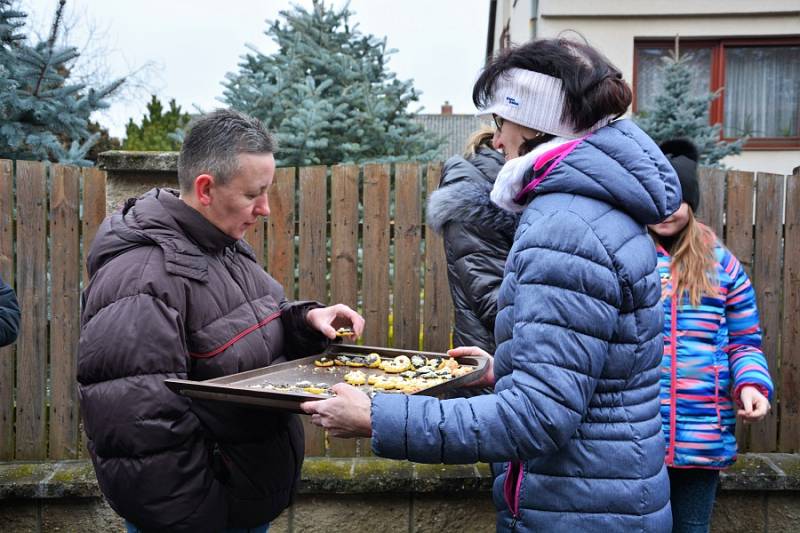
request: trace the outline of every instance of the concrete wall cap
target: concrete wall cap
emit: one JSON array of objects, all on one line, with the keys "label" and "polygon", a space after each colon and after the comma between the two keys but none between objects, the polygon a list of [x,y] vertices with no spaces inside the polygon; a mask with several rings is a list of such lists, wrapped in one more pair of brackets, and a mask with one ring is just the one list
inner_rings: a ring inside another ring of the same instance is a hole
[{"label": "concrete wall cap", "polygon": [[[452,493],[479,493],[491,491],[493,479],[487,465],[426,465],[373,457],[343,458],[311,457],[305,459],[299,490],[301,494]],[[91,462],[86,460],[42,462],[0,462],[0,500],[13,498],[36,499],[101,496]],[[723,491],[800,491],[800,454],[751,453],[741,455],[734,466],[722,472],[720,485]]]},{"label": "concrete wall cap", "polygon": [[179,152],[147,152],[125,151],[106,151],[98,155],[98,166],[102,169],[112,173],[121,172],[141,173],[142,172],[159,172],[176,173]]}]

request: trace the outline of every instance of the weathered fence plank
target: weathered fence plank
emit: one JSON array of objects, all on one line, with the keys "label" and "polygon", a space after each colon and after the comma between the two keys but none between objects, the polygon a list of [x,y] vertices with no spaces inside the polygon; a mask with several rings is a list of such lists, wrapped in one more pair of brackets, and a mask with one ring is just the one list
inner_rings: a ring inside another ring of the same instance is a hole
[{"label": "weathered fence plank", "polygon": [[[755,177],[753,173],[748,172],[730,171],[727,176],[726,233],[725,244],[739,260],[748,275],[752,278],[753,252],[754,181]],[[740,447],[745,447],[749,440],[749,426],[737,420],[736,429],[736,438]]]},{"label": "weathered fence plank", "polygon": [[394,311],[393,315],[394,339],[394,346],[403,349],[418,350],[420,345],[420,329],[421,253],[420,249],[422,229],[420,176],[418,164],[413,163],[396,164],[395,173],[395,215],[394,232],[395,270],[393,294]]},{"label": "weathered fence plank", "polygon": [[722,239],[724,239],[723,215],[724,211],[725,175],[724,171],[720,169],[708,167],[700,167],[699,172],[700,204],[697,215],[700,220],[713,229],[716,234]]},{"label": "weathered fence plank", "polygon": [[[423,316],[424,326],[423,342],[425,351],[445,351],[450,347],[453,318],[453,306],[447,278],[447,267],[442,238],[426,227],[425,238],[425,267]],[[428,196],[438,187],[441,171],[441,163],[430,163],[427,168],[427,190]]]},{"label": "weathered fence plank", "polygon": [[359,226],[358,211],[359,192],[358,187],[359,167],[352,165],[338,165],[332,168],[331,229],[331,303],[344,303],[354,309],[358,307],[358,230]]},{"label": "weathered fence plank", "polygon": [[750,172],[728,171],[727,183],[726,232],[725,243],[744,267],[748,275],[752,277],[753,257],[754,174]]},{"label": "weathered fence plank", "polygon": [[[299,298],[303,300],[307,299],[320,301],[327,302],[326,278],[327,267],[326,236],[327,199],[326,186],[326,167],[321,166],[303,167],[299,171],[300,214],[298,272]],[[325,455],[326,437],[324,430],[310,423],[310,417],[302,417],[305,433],[305,445],[306,455],[313,456]]]},{"label": "weathered fence plank", "polygon": [[315,300],[326,303],[328,299],[326,277],[328,271],[327,264],[326,236],[327,213],[327,198],[326,167],[322,166],[300,168],[299,177],[300,203],[299,270],[299,298]]},{"label": "weathered fence plank", "polygon": [[82,238],[83,247],[82,266],[84,287],[88,282],[88,273],[86,269],[86,259],[97,231],[106,215],[106,173],[96,168],[88,168],[83,170],[83,205]]},{"label": "weathered fence plank", "polygon": [[780,402],[778,415],[780,420],[779,451],[784,452],[800,452],[800,166],[793,175],[787,178],[786,187],[786,210],[784,236],[783,309],[780,380]]},{"label": "weathered fence plank", "polygon": [[364,188],[363,193],[364,209],[363,232],[363,296],[366,327],[364,338],[367,345],[386,346],[388,342],[389,320],[389,250],[390,230],[389,221],[390,179],[389,166],[382,164],[367,164],[364,169]]},{"label": "weathered fence plank", "polygon": [[[5,282],[14,288],[14,211],[13,192],[14,188],[13,165],[12,161],[6,160],[0,160],[0,274]],[[0,348],[0,461],[11,461],[14,456],[14,403],[15,373],[15,345]]]},{"label": "weathered fence plank", "polygon": [[[331,303],[343,303],[354,309],[358,308],[358,230],[359,226],[358,209],[359,191],[358,186],[359,168],[354,165],[337,165],[332,168],[331,199]],[[353,439],[328,438],[328,454],[334,457],[351,457],[356,455],[357,441]]]},{"label": "weathered fence plank", "polygon": [[45,405],[46,398],[47,356],[47,208],[46,166],[39,162],[17,161],[17,294],[21,309],[20,334],[17,344],[16,445],[15,458],[23,460],[47,458],[47,431]]},{"label": "weathered fence plank", "polygon": [[[106,215],[106,172],[96,168],[85,168],[83,172],[83,187],[82,202],[83,216],[81,230],[82,253],[81,264],[83,287],[87,285],[89,280],[87,268],[87,259],[90,248],[99,227]],[[80,457],[88,457],[88,452],[83,442],[80,449]]]},{"label": "weathered fence plank", "polygon": [[294,269],[295,251],[294,239],[295,233],[295,168],[278,168],[270,192],[271,214],[268,219],[268,235],[267,239],[268,257],[267,267],[269,274],[283,286],[287,298],[292,300],[295,296]]},{"label": "weathered fence plank", "polygon": [[249,228],[248,229],[244,237],[253,250],[259,264],[263,267],[265,263],[265,250],[264,219],[259,216],[254,225]]},{"label": "weathered fence plank", "polygon": [[[781,324],[780,317],[780,304],[782,253],[783,246],[781,242],[784,184],[784,176],[758,172],[757,180],[754,273],[753,277],[762,331],[762,347],[772,375],[777,377],[778,365],[779,333]],[[777,440],[777,413],[774,409],[764,420],[753,426],[750,432],[750,450],[758,452],[770,452],[775,450]]]},{"label": "weathered fence plank", "polygon": [[79,423],[77,389],[75,383],[79,332],[80,288],[80,172],[79,168],[56,165],[51,169],[50,216],[51,272],[50,377],[51,388],[49,446],[49,457],[55,459],[73,459],[79,456]]}]

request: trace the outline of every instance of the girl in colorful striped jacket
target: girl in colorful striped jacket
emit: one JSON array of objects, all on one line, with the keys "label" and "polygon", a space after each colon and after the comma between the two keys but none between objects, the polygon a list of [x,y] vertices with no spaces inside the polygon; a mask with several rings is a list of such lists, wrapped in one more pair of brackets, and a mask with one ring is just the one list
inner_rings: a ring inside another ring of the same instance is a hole
[{"label": "girl in colorful striped jacket", "polygon": [[683,192],[683,201],[678,211],[662,223],[649,227],[656,243],[665,317],[661,386],[662,427],[667,443],[666,463],[669,471],[674,532],[700,532],[708,530],[720,470],[732,465],[736,459],[735,423],[737,414],[746,422],[759,421],[769,412],[773,386],[761,348],[761,338],[755,294],[747,275],[736,257],[721,244],[712,230],[698,221],[694,215],[699,203],[699,189],[697,181],[697,149],[687,140],[666,141],[661,146],[679,176]]}]

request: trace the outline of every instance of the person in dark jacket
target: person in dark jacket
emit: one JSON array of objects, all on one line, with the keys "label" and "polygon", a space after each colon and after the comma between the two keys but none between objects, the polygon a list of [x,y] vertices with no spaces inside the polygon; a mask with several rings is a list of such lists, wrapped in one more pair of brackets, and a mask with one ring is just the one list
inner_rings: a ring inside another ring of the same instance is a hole
[{"label": "person in dark jacket", "polygon": [[0,278],[0,347],[12,344],[17,338],[19,329],[20,315],[19,306],[13,288]]},{"label": "person in dark jacket", "polygon": [[[505,50],[489,62],[474,86],[473,99],[480,109],[495,116],[498,127],[493,144],[508,156],[490,196],[497,205],[521,215],[500,287],[495,332],[496,348],[492,371],[481,380],[494,386],[494,394],[444,400],[431,397],[383,394],[370,398],[348,385],[336,385],[336,398],[302,404],[313,420],[336,436],[370,436],[375,455],[427,463],[493,462],[499,471],[493,491],[498,531],[583,531],[668,533],[672,522],[659,407],[659,387],[663,317],[655,249],[646,228],[665,219],[681,205],[680,183],[671,165],[653,141],[630,120],[615,120],[627,110],[633,94],[617,69],[592,47],[560,38],[537,40]],[[453,356],[485,353],[477,347],[461,347],[450,351]],[[519,158],[524,145],[533,149]]]},{"label": "person in dark jacket", "polygon": [[489,196],[498,173],[504,162],[503,155],[491,146],[494,129],[486,128],[474,133],[469,141],[465,155],[451,157],[444,165],[439,187],[429,198],[426,211],[427,222],[430,228],[442,235],[448,269],[448,277],[454,308],[453,342],[455,346],[477,346],[490,353],[494,353],[494,328],[497,311],[497,293],[502,279],[505,262],[512,243],[519,216],[503,210],[491,202]]},{"label": "person in dark jacket", "polygon": [[269,215],[268,193],[274,174],[273,140],[259,121],[233,111],[218,110],[193,121],[179,155],[178,176],[181,190],[155,189],[126,203],[123,209],[103,222],[91,247],[87,266],[91,279],[83,294],[78,364],[79,393],[88,446],[101,490],[114,510],[127,520],[128,531],[181,532],[219,532],[233,527],[261,531],[289,505],[297,485],[304,453],[302,428],[297,416],[224,403],[189,399],[172,392],[163,384],[166,377],[203,380],[258,368],[320,351],[336,336],[336,328],[350,326],[360,336],[364,319],[344,305],[325,307],[315,302],[287,302],[282,287],[257,264],[254,252],[241,238],[258,217]]}]

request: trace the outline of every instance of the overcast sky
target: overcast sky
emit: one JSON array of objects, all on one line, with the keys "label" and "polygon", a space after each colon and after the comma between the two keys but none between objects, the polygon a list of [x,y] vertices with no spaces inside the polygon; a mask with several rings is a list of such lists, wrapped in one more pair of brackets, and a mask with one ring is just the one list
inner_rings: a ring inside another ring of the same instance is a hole
[{"label": "overcast sky", "polygon": [[[288,1],[261,0],[68,0],[66,21],[69,28],[69,41],[87,53],[84,68],[109,78],[135,72],[129,89],[114,101],[110,109],[95,117],[116,136],[124,136],[124,126],[130,116],[139,122],[151,92],[165,102],[174,97],[184,110],[193,111],[195,106],[208,110],[221,106],[222,81],[227,72],[235,71],[248,42],[267,54],[277,49],[264,34],[266,21],[278,18],[279,11],[291,8]],[[350,7],[362,33],[388,37],[388,47],[398,49],[387,65],[402,79],[413,79],[416,89],[422,92],[420,103],[425,112],[438,113],[443,102],[448,99],[457,113],[475,113],[470,97],[472,84],[483,63],[486,45],[489,4],[488,0],[405,0],[398,2],[379,0],[350,0]],[[30,27],[45,37],[58,0],[17,0],[28,15]],[[294,3],[310,8],[312,0],[300,0]],[[327,5],[344,6],[344,0],[329,1]]]}]

